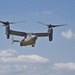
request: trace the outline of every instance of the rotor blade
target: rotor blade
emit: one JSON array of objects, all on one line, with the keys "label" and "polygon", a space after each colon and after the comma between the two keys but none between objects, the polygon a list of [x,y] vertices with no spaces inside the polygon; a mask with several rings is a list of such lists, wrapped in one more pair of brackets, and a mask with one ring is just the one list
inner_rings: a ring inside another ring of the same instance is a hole
[{"label": "rotor blade", "polygon": [[0,23],[3,23],[3,21],[0,21]]},{"label": "rotor blade", "polygon": [[18,23],[27,22],[25,21],[20,21],[18,22],[9,22],[9,24],[13,24]]},{"label": "rotor blade", "polygon": [[[5,24],[7,24],[7,22],[0,21],[0,23]],[[8,21],[8,23],[9,23],[9,22]]]},{"label": "rotor blade", "polygon": [[39,21],[38,23],[45,25],[48,25]]},{"label": "rotor blade", "polygon": [[68,24],[62,24],[60,25],[52,25],[52,27],[57,27],[62,26],[66,26]]},{"label": "rotor blade", "polygon": [[27,21],[23,21],[15,22],[7,22],[9,21],[6,22],[0,21],[0,23],[5,24],[2,26],[5,26],[11,24],[20,23],[25,22]]}]

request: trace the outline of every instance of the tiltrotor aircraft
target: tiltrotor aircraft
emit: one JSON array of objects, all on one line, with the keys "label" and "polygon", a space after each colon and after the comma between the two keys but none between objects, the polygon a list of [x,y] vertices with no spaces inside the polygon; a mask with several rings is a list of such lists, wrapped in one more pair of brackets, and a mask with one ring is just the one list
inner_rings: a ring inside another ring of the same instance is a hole
[{"label": "tiltrotor aircraft", "polygon": [[[49,41],[52,41],[53,37],[53,28],[55,27],[64,26],[66,24],[56,25],[48,24],[48,25],[41,22],[37,22],[39,23],[47,26],[48,27],[48,31],[47,32],[39,33],[30,33],[18,31],[11,30],[10,28],[10,24],[19,23],[19,22],[7,22],[9,21],[6,22],[0,21],[0,23],[2,23],[4,27],[5,25],[6,30],[5,34],[6,34],[8,40],[10,37],[10,35],[15,35],[25,37],[21,40],[14,40],[12,36],[12,43],[15,42],[19,42],[20,44],[20,46],[25,46],[32,45],[32,47],[34,47],[37,39],[39,37],[47,37],[48,36],[49,37]],[[24,22],[25,21],[20,21],[20,22]]]}]

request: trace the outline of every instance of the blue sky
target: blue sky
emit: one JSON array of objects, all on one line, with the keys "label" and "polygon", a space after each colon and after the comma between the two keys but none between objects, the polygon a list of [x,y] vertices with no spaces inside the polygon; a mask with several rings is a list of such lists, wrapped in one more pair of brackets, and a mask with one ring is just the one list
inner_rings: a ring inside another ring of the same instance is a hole
[{"label": "blue sky", "polygon": [[[27,21],[24,23],[22,23],[11,25],[11,29],[20,31],[29,32],[47,32],[47,27],[46,27],[43,25],[36,23],[39,21],[40,21],[47,24],[68,24],[67,26],[56,28],[54,28],[53,41],[51,42],[48,41],[48,37],[44,37],[38,38],[36,44],[34,48],[33,48],[30,46],[24,47],[20,47],[19,43],[17,43],[11,44],[11,37],[8,41],[8,39],[6,39],[5,30],[6,29],[1,26],[3,24],[0,24],[0,43],[1,41],[0,48],[0,74],[3,75],[26,75],[47,75],[75,75],[75,0],[0,0],[0,20],[3,21],[8,21],[12,22],[17,21]],[[18,37],[14,36],[14,38],[18,39],[22,39],[22,37]]]}]

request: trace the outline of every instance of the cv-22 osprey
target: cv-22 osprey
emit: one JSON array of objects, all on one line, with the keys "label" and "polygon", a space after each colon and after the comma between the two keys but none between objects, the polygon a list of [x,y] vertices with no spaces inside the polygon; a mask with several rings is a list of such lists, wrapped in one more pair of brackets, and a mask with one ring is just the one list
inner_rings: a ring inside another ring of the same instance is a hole
[{"label": "cv-22 osprey", "polygon": [[[39,23],[47,26],[48,27],[48,31],[47,32],[39,33],[30,33],[18,31],[11,30],[10,28],[10,24],[20,23],[18,22],[7,22],[9,21],[6,22],[0,21],[0,23],[2,23],[4,27],[5,25],[6,30],[5,34],[6,34],[8,40],[10,37],[10,35],[13,35],[25,37],[21,40],[14,40],[12,36],[12,43],[17,42],[21,43],[20,44],[20,46],[25,46],[32,45],[32,47],[34,47],[37,39],[39,37],[47,37],[48,36],[49,37],[49,41],[52,41],[53,37],[53,28],[55,27],[64,26],[66,24],[56,25],[48,24],[48,25],[41,22],[37,22]],[[24,21],[19,21],[22,22],[26,22]]]}]

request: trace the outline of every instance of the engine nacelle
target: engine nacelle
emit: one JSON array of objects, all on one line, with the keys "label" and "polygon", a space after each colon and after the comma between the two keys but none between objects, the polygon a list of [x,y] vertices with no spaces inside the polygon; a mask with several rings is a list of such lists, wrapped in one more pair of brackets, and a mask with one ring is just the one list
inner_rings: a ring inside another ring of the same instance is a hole
[{"label": "engine nacelle", "polygon": [[6,34],[8,40],[10,37],[10,26],[8,24],[6,27]]},{"label": "engine nacelle", "polygon": [[49,41],[52,41],[53,37],[53,29],[51,27],[49,34]]}]

